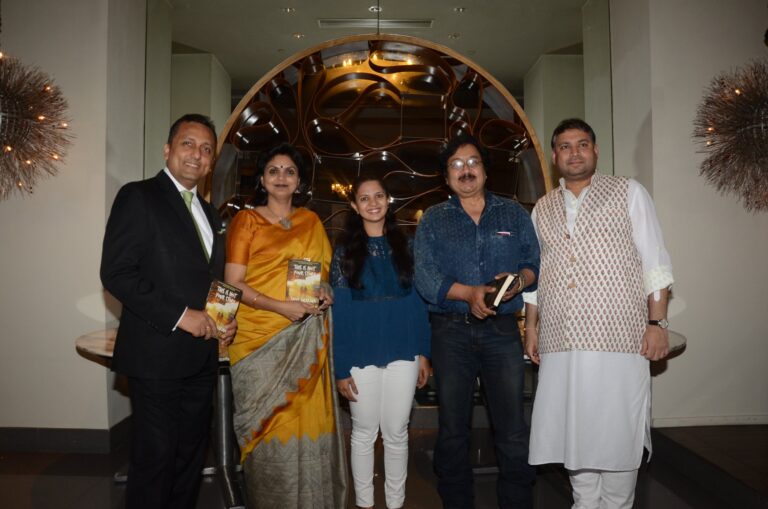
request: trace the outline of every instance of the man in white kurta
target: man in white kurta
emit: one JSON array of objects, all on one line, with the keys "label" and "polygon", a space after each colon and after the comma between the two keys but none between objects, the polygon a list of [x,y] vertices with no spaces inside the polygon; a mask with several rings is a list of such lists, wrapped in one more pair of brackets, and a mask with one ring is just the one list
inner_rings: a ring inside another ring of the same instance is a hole
[{"label": "man in white kurta", "polygon": [[524,295],[526,303],[526,354],[540,366],[537,392],[532,415],[529,464],[562,463],[569,472],[574,498],[574,509],[632,508],[637,474],[645,447],[650,451],[650,384],[649,361],[661,359],[668,354],[667,315],[668,290],[673,281],[669,256],[665,248],[653,204],[646,190],[633,179],[595,174],[599,151],[592,128],[580,119],[567,119],[560,123],[552,135],[553,162],[561,172],[560,186],[541,199],[531,214],[541,247],[541,273],[537,292]]}]

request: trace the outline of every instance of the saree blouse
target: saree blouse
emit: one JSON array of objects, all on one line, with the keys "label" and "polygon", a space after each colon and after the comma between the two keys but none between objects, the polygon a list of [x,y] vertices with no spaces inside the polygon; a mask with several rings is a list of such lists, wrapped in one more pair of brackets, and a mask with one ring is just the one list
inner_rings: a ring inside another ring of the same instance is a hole
[{"label": "saree blouse", "polygon": [[[227,262],[246,266],[245,283],[256,291],[277,300],[285,300],[289,260],[304,259],[322,263],[321,278],[327,282],[332,251],[324,228],[316,213],[304,208],[297,208],[289,218],[292,227],[285,229],[280,223],[272,224],[254,210],[241,210],[230,223],[227,241]],[[234,342],[229,348],[230,361],[233,365],[269,341],[273,336],[292,323],[289,319],[275,312],[255,308],[242,303],[237,313],[238,329]]]}]

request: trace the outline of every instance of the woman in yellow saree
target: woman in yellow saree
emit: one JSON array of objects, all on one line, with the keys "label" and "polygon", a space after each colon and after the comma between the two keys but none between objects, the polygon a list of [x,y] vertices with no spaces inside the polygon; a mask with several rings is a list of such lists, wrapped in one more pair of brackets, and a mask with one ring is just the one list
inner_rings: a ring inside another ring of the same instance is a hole
[{"label": "woman in yellow saree", "polygon": [[[309,508],[338,509],[346,506],[346,472],[332,365],[329,318],[325,311],[332,302],[330,292],[326,290],[332,250],[322,224],[315,213],[296,205],[307,195],[308,184],[301,155],[291,145],[283,144],[261,154],[257,166],[257,208],[239,211],[229,226],[225,280],[243,290],[242,302],[237,315],[238,333],[229,351],[235,404],[234,425],[241,452],[249,508]],[[296,260],[314,263],[320,270],[319,303],[289,300],[286,293],[289,265],[296,266]]]}]

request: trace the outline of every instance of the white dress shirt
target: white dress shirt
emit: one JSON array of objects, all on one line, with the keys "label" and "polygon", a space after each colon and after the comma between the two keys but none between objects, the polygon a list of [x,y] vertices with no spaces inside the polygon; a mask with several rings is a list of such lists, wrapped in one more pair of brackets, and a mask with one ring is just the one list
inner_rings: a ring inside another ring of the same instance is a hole
[{"label": "white dress shirt", "polygon": [[[213,234],[210,224],[199,200],[197,196],[197,185],[191,189],[188,189],[178,182],[168,168],[165,166],[164,171],[175,185],[181,195],[181,191],[190,191],[194,194],[191,206],[192,215],[205,246],[209,259],[212,252]],[[175,331],[183,318],[188,308],[185,309],[173,329]]]},{"label": "white dress shirt", "polygon": [[169,169],[165,166],[164,170],[181,194],[182,191],[189,191],[193,192],[193,199],[191,205],[192,214],[205,246],[209,258],[212,252],[213,234],[210,224],[197,195],[197,185],[191,189],[187,189],[175,179]]}]

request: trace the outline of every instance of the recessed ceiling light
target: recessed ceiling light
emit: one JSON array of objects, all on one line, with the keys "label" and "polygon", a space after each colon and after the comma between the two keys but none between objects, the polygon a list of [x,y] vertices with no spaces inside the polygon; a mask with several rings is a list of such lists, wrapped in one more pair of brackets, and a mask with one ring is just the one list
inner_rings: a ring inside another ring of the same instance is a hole
[{"label": "recessed ceiling light", "polygon": [[285,7],[280,10],[284,13],[289,14],[295,13],[296,9],[292,7]]},{"label": "recessed ceiling light", "polygon": [[305,37],[305,34],[297,32],[295,33],[293,33],[292,36],[297,39],[300,39]]},{"label": "recessed ceiling light", "polygon": [[383,11],[383,8],[377,5],[373,5],[368,8],[369,12],[374,13],[379,13]]},{"label": "recessed ceiling light", "polygon": [[467,9],[464,7],[456,7],[452,10],[457,13],[459,14],[464,13]]},{"label": "recessed ceiling light", "polygon": [[457,32],[455,33],[448,34],[448,38],[451,39],[456,39],[460,38],[461,34]]}]

